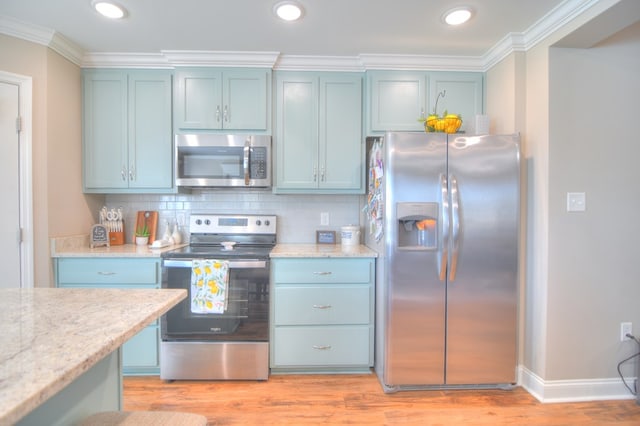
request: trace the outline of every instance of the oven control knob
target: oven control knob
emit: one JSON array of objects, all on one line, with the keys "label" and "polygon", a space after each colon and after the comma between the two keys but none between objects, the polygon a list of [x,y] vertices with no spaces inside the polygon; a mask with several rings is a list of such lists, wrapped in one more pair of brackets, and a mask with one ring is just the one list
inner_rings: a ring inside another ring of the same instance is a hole
[{"label": "oven control knob", "polygon": [[211,224],[211,220],[207,219],[205,221],[205,225],[209,225]]},{"label": "oven control knob", "polygon": [[195,225],[200,225],[202,224],[202,220],[200,219],[196,219],[195,223],[197,224]]},{"label": "oven control knob", "polygon": [[255,220],[257,221],[255,222],[257,226],[260,226],[261,225],[261,221],[258,219],[259,220]]},{"label": "oven control knob", "polygon": [[264,226],[269,226],[270,225],[270,221],[269,220],[265,220],[264,224],[266,225]]}]

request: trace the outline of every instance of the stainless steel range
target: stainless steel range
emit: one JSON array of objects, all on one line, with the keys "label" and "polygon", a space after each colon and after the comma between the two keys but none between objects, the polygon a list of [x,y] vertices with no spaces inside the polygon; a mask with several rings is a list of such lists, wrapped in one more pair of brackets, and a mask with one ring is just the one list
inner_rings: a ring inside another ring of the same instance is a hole
[{"label": "stainless steel range", "polygon": [[180,288],[188,290],[189,296],[161,317],[160,374],[162,380],[201,379],[228,379],[267,380],[269,372],[269,253],[276,243],[276,215],[238,215],[192,214],[190,218],[190,246],[163,253],[163,288]]}]

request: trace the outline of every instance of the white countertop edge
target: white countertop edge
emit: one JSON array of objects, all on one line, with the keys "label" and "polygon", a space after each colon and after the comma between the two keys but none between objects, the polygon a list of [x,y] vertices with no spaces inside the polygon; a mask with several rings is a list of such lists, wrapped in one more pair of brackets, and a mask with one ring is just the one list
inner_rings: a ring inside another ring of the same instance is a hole
[{"label": "white countertop edge", "polygon": [[270,254],[270,258],[377,258],[379,253],[363,245],[359,245],[343,247],[341,244],[323,244],[287,243],[276,245]]}]

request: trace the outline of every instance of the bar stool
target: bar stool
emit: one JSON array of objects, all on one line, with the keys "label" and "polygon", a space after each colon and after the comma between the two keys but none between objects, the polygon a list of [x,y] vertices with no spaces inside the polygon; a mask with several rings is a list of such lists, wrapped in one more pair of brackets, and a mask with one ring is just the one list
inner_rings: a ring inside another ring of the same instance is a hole
[{"label": "bar stool", "polygon": [[80,422],[78,426],[142,426],[146,425],[161,426],[207,426],[207,421],[206,417],[198,414],[172,411],[109,411],[107,412],[100,412],[92,415]]}]

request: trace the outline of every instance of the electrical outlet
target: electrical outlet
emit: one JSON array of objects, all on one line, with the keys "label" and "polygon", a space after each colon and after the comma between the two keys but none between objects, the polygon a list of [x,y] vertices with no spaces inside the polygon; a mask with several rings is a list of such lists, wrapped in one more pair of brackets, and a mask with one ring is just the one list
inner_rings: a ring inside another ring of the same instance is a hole
[{"label": "electrical outlet", "polygon": [[328,226],[329,224],[329,213],[327,212],[321,212],[320,215],[320,225],[324,226]]},{"label": "electrical outlet", "polygon": [[627,334],[632,335],[632,323],[630,322],[621,322],[620,325],[620,341],[626,341],[632,339],[629,337],[627,337]]}]

